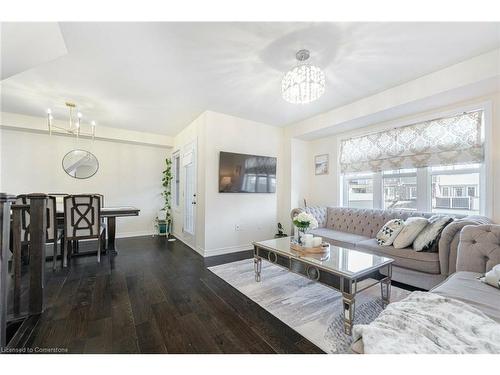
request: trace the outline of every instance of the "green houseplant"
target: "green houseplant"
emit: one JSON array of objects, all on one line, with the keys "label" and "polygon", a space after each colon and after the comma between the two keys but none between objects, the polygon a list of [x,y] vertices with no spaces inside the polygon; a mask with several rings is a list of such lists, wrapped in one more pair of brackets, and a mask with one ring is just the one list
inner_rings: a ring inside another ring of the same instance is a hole
[{"label": "green houseplant", "polygon": [[162,189],[163,187],[162,195],[164,199],[164,205],[162,209],[159,213],[157,218],[159,233],[161,235],[167,235],[171,234],[172,230],[172,226],[173,220],[171,209],[171,184],[173,176],[172,175],[172,162],[170,158],[165,158],[165,169],[162,173]]}]

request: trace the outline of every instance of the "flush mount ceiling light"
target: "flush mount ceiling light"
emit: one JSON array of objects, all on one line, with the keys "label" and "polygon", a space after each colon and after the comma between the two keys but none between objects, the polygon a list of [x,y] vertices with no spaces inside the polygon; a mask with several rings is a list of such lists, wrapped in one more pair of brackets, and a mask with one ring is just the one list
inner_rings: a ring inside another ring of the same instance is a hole
[{"label": "flush mount ceiling light", "polygon": [[299,62],[298,65],[286,73],[282,80],[282,96],[285,101],[295,104],[305,104],[316,100],[324,94],[325,90],[325,76],[323,72],[319,67],[306,63],[310,56],[310,51],[303,49],[296,52],[296,57]]},{"label": "flush mount ceiling light", "polygon": [[[96,124],[95,120],[90,122],[90,132],[86,132],[81,129],[83,124],[82,120],[83,116],[81,112],[77,110],[76,104],[67,102],[65,104],[69,111],[68,124],[66,128],[60,127],[53,124],[54,117],[53,117],[51,109],[47,109],[47,119],[49,134],[52,135],[54,131],[61,132],[69,134],[74,135],[78,138],[81,135],[89,136],[93,139],[95,138]],[[76,120],[74,117],[74,111],[76,111]]]}]

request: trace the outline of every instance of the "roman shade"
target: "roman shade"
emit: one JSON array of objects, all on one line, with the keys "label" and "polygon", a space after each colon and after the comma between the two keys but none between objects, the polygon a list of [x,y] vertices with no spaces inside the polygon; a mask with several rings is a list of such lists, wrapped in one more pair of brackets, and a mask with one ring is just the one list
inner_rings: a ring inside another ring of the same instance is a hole
[{"label": "roman shade", "polygon": [[342,140],[341,144],[340,161],[341,172],[346,173],[391,170],[405,168],[410,168],[483,162],[484,156],[483,138],[481,133],[483,110],[478,110],[449,117],[436,119],[353,138]]}]

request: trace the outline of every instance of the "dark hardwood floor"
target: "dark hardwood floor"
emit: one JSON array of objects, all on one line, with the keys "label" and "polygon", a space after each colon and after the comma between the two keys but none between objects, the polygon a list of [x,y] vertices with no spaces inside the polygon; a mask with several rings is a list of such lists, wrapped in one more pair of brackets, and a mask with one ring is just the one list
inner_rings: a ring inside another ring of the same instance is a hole
[{"label": "dark hardwood floor", "polygon": [[[147,236],[116,240],[119,251],[117,256],[105,255],[99,265],[94,256],[73,258],[69,268],[52,272],[51,264],[47,263],[46,308],[28,341],[26,346],[30,348],[66,348],[71,353],[323,353],[320,349],[208,270],[204,259],[180,241],[167,242],[165,238]],[[233,261],[230,256],[208,259],[207,264],[211,265]],[[236,258],[249,257],[249,254],[236,254]],[[81,250],[86,250],[83,243]]]}]

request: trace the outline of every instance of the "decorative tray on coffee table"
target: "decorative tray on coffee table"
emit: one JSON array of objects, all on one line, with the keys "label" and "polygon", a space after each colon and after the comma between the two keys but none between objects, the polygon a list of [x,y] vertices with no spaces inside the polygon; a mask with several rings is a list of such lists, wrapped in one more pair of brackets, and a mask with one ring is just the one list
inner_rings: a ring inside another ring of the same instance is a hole
[{"label": "decorative tray on coffee table", "polygon": [[320,246],[314,247],[307,247],[303,246],[298,243],[294,242],[291,242],[290,247],[291,249],[301,253],[318,254],[323,254],[329,252],[330,248],[330,244],[325,242],[323,242]]}]

